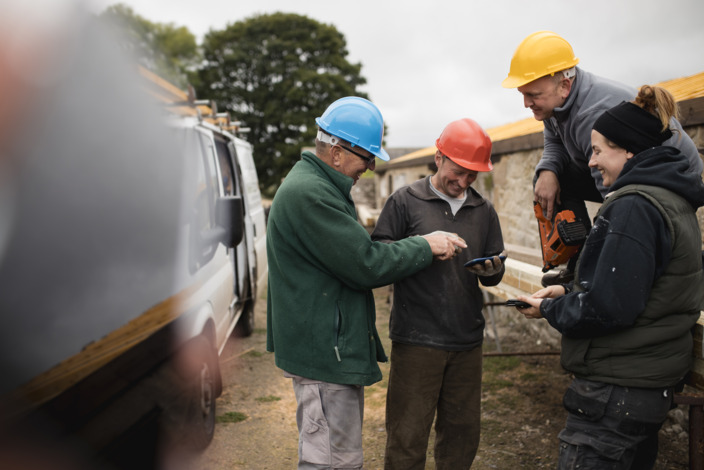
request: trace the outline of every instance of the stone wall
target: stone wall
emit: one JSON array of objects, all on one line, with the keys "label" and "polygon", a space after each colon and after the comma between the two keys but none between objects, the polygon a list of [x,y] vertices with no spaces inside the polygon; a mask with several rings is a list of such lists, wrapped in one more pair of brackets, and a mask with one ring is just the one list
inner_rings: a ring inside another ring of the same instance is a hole
[{"label": "stone wall", "polygon": [[[475,188],[494,204],[500,219],[504,241],[508,245],[512,245],[540,250],[539,240],[537,236],[537,223],[533,210],[533,200],[532,181],[534,169],[542,154],[542,148],[494,157],[494,170],[489,173],[482,173],[474,184]],[[704,148],[704,126],[697,126],[686,130],[699,149]],[[704,208],[700,208],[697,213],[701,228],[704,234]],[[588,203],[589,214],[593,217],[601,204]],[[704,247],[704,235],[702,241]]]},{"label": "stone wall", "polygon": [[[700,125],[695,127],[687,128],[687,132],[690,136],[696,145],[700,152],[700,155],[704,153],[704,125]],[[704,247],[704,209],[700,208],[697,213],[699,224],[702,229],[702,242]]]},{"label": "stone wall", "polygon": [[[480,174],[473,187],[493,203],[499,216],[504,240],[511,257],[520,254],[519,259],[539,265],[540,249],[537,223],[533,210],[533,200],[532,181],[534,169],[542,154],[542,146],[532,144],[534,148],[491,155],[494,166],[493,171]],[[374,186],[375,196],[366,196],[365,203],[369,204],[371,200],[376,201],[376,211],[380,210],[389,194],[400,187],[433,172],[428,166],[432,161],[432,156],[419,158],[414,164],[405,164],[401,167],[378,168]],[[702,153],[704,147],[704,124],[698,124],[685,128]],[[593,218],[600,205],[593,203],[586,203],[590,214]],[[704,233],[704,209],[700,208],[697,213],[700,224]],[[542,143],[542,139],[538,137],[537,142]],[[502,145],[494,145],[498,149]],[[704,235],[702,241],[704,247]]]},{"label": "stone wall", "polygon": [[[540,284],[542,260],[537,222],[533,210],[533,198],[532,181],[534,169],[542,154],[542,139],[537,135],[536,145],[522,145],[528,149],[492,155],[494,167],[493,171],[480,174],[473,187],[492,202],[499,216],[504,240],[509,257],[506,274],[502,283],[495,288],[486,289],[491,295],[491,301],[515,297],[521,294],[530,294],[541,288]],[[428,156],[411,163],[404,163],[403,167],[383,169],[379,168],[375,177],[374,189],[376,193],[377,214],[390,192],[421,177],[432,173],[428,166],[433,156]],[[704,147],[704,125],[699,124],[686,129],[701,152]],[[515,321],[515,312],[511,309],[496,308],[496,319],[499,323]],[[592,219],[600,204],[586,203]],[[704,233],[704,209],[699,209],[697,216]],[[550,329],[545,322],[538,322],[539,330]],[[364,203],[368,203],[372,198],[367,191]],[[363,208],[360,212],[367,213],[375,210]],[[495,149],[506,148],[506,145],[495,145]],[[704,236],[702,242],[704,247]]]},{"label": "stone wall", "polygon": [[539,241],[536,236],[537,230],[537,222],[534,215],[533,208],[532,179],[535,166],[539,160],[543,149],[524,151],[503,156],[495,161],[493,171],[486,173],[481,173],[474,185],[477,190],[486,198],[492,202],[499,216],[505,244],[515,245],[540,250]]},{"label": "stone wall", "polygon": [[376,203],[378,208],[382,207],[386,200],[392,192],[419,179],[423,178],[435,172],[429,168],[427,163],[420,164],[398,169],[389,172],[379,173],[379,178],[375,177],[376,185]]}]

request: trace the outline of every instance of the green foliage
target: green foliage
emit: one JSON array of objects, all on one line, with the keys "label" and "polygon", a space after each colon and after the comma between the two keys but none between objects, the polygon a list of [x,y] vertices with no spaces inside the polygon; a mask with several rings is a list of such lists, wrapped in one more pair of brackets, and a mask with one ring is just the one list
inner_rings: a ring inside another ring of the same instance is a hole
[{"label": "green foliage", "polygon": [[521,362],[520,358],[516,356],[499,356],[495,357],[485,357],[483,364],[483,371],[485,375],[490,374],[497,374],[514,369],[520,366]]},{"label": "green foliage", "polygon": [[224,30],[212,31],[205,36],[203,46],[205,65],[199,70],[200,85],[196,86],[197,96],[215,100],[220,111],[227,110],[252,131],[247,140],[254,145],[254,156],[262,191],[267,197],[272,195],[284,177],[299,158],[302,147],[313,145],[317,128],[314,121],[330,103],[339,98],[351,95],[367,97],[357,89],[367,81],[360,75],[361,64],[350,64],[346,58],[348,54],[345,37],[334,27],[297,14],[275,13],[255,16],[230,25]]},{"label": "green foliage", "polygon": [[497,378],[492,376],[485,380],[483,380],[482,388],[484,392],[496,392],[496,391],[508,388],[515,386],[513,382],[514,381]]},{"label": "green foliage", "polygon": [[197,79],[197,75],[193,71],[200,61],[200,56],[195,37],[186,27],[172,24],[153,23],[137,14],[129,7],[123,4],[116,4],[109,7],[100,14],[100,18],[116,29],[121,39],[123,47],[144,67],[181,88],[186,88],[190,80]]},{"label": "green foliage", "polygon": [[494,184],[493,179],[493,174],[488,172],[483,174],[483,179],[484,187],[489,193],[493,188]]},{"label": "green foliage", "polygon": [[227,412],[223,414],[216,417],[216,421],[219,423],[235,423],[243,421],[247,419],[247,415],[239,412]]},{"label": "green foliage", "polygon": [[268,395],[268,396],[257,397],[255,400],[258,402],[263,402],[261,403],[268,402],[274,402],[279,401],[282,399],[280,397],[272,395]]}]

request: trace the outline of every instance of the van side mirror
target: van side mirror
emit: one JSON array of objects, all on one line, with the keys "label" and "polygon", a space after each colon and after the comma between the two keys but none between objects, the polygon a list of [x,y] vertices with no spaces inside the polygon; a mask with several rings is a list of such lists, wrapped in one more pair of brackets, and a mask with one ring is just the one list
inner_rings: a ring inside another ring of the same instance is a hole
[{"label": "van side mirror", "polygon": [[242,196],[224,196],[218,198],[216,203],[215,210],[216,223],[222,234],[219,241],[225,246],[229,248],[234,248],[242,241],[244,229],[244,209]]}]

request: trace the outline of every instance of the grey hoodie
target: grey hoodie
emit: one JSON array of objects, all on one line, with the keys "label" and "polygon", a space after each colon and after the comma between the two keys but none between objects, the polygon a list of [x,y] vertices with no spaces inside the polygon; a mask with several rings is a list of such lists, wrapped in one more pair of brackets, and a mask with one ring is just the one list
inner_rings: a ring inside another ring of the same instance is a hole
[{"label": "grey hoodie", "polygon": [[[544,151],[541,159],[536,167],[536,174],[543,170],[550,170],[560,176],[566,165],[576,165],[586,173],[590,171],[600,193],[604,196],[609,191],[603,185],[602,177],[598,171],[589,169],[588,164],[591,154],[591,131],[596,120],[603,112],[625,101],[632,101],[637,93],[635,89],[626,85],[594,75],[577,67],[577,74],[570,93],[564,105],[554,109],[554,116],[544,121]],[[689,163],[688,172],[701,175],[704,165],[695,145],[689,136],[684,131],[680,123],[673,118],[671,122],[673,137],[663,144],[678,148],[686,156]]]}]

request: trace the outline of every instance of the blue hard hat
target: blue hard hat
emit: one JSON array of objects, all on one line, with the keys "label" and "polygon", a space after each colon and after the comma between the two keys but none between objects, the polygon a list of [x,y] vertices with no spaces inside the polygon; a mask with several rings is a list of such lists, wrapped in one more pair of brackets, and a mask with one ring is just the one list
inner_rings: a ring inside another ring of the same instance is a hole
[{"label": "blue hard hat", "polygon": [[351,96],[339,99],[332,103],[325,111],[322,116],[315,119],[316,123],[324,132],[350,142],[354,146],[360,147],[385,161],[390,160],[389,156],[382,146],[384,128],[382,115],[378,108],[371,102],[363,98]]}]

